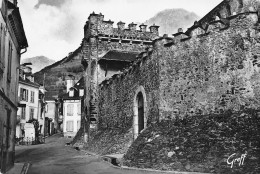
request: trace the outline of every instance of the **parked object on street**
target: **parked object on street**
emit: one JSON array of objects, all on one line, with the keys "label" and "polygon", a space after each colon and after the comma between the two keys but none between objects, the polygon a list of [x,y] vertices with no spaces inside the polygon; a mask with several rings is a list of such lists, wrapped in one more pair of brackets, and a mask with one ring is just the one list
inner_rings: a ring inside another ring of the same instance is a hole
[{"label": "parked object on street", "polygon": [[31,139],[35,139],[35,129],[33,124],[31,123],[25,123],[24,127],[25,131],[25,135],[24,138],[27,139],[27,138]]}]

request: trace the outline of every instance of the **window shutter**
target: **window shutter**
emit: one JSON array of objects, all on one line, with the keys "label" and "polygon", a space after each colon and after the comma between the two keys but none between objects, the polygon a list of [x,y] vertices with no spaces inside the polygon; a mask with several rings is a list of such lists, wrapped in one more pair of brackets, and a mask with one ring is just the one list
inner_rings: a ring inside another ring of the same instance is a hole
[{"label": "window shutter", "polygon": [[30,97],[31,103],[34,103],[34,91],[31,91],[31,99]]},{"label": "window shutter", "polygon": [[23,88],[20,88],[20,100],[24,99],[23,98]]},{"label": "window shutter", "polygon": [[78,119],[77,124],[77,130],[79,130],[81,125],[79,124],[81,123]]},{"label": "window shutter", "polygon": [[80,115],[81,115],[81,103],[78,103],[77,106],[77,114]]},{"label": "window shutter", "polygon": [[73,112],[74,106],[73,104],[68,104],[67,107],[67,116],[73,116]]},{"label": "window shutter", "polygon": [[27,89],[25,93],[26,93],[26,100],[28,103],[28,93],[29,93]]},{"label": "window shutter", "polygon": [[67,127],[66,128],[67,132],[73,132],[73,121],[67,121]]}]

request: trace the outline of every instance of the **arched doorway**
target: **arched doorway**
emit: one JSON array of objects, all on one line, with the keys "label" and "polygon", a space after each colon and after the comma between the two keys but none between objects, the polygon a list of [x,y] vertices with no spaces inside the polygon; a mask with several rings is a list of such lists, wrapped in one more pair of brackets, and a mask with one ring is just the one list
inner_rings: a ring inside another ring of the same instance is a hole
[{"label": "arched doorway", "polygon": [[139,92],[137,96],[138,110],[138,133],[140,133],[144,128],[144,103],[143,96],[141,92]]},{"label": "arched doorway", "polygon": [[147,103],[145,91],[143,87],[141,86],[136,90],[134,98],[134,106],[133,111],[134,109],[133,127],[134,135],[134,140],[140,133],[140,132],[146,128],[147,120],[147,113],[146,115],[147,107]]}]

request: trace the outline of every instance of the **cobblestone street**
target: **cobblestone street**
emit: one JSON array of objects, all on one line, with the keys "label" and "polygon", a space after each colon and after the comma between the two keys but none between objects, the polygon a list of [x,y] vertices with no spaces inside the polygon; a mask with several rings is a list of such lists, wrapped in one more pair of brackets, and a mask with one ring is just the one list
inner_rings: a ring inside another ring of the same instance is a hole
[{"label": "cobblestone street", "polygon": [[88,155],[82,151],[78,151],[69,146],[65,146],[66,142],[70,141],[60,135],[54,135],[46,139],[46,143],[41,145],[23,146],[16,146],[16,163],[24,163],[28,162],[31,164],[29,169],[28,174],[122,174],[139,174],[144,173],[148,174],[157,172],[149,172],[145,171],[131,170],[119,169],[115,168],[110,164],[95,156]]}]

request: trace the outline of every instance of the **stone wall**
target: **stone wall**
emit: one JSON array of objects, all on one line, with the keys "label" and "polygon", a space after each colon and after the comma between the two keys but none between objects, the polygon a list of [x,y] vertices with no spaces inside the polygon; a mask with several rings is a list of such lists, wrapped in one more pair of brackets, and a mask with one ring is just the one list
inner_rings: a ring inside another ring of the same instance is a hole
[{"label": "stone wall", "polygon": [[[101,72],[99,71],[98,67],[98,62],[99,58],[103,56],[107,51],[112,50],[118,50],[140,52],[146,48],[151,46],[153,39],[158,37],[158,26],[151,26],[149,32],[144,29],[136,30],[136,24],[129,24],[128,28],[125,28],[123,22],[118,22],[118,28],[113,28],[113,21],[104,21],[104,15],[92,13],[89,17],[84,28],[84,38],[82,44],[83,60],[83,64],[85,67],[86,90],[85,105],[87,109],[87,115],[98,120],[98,109],[97,105],[99,100],[98,91],[99,78],[103,79],[104,78],[99,76]],[[142,27],[147,27],[143,25]]]},{"label": "stone wall", "polygon": [[202,18],[200,19],[199,23],[204,27],[209,23],[213,21],[217,18],[226,18],[232,15],[233,15],[250,11],[258,11],[260,1],[258,0],[223,0],[221,3],[214,8],[206,15]]},{"label": "stone wall", "polygon": [[206,31],[198,27],[193,29],[191,37],[183,35],[181,39],[176,38],[171,40],[159,40],[156,44],[158,51],[158,60],[160,60],[160,119],[167,119],[177,116],[196,115],[204,115],[213,113],[217,114],[230,109],[234,111],[238,111],[245,108],[259,108],[259,100],[260,94],[259,88],[260,84],[259,77],[260,63],[259,59],[260,53],[258,22],[258,18],[257,13],[245,13],[232,16],[224,22],[220,21],[211,22]]},{"label": "stone wall", "polygon": [[144,101],[146,105],[146,114],[147,126],[149,126],[152,122],[156,122],[158,120],[159,104],[159,95],[158,91],[159,87],[158,65],[158,61],[155,56],[148,55],[144,58],[139,58],[128,70],[124,70],[123,73],[114,75],[111,79],[103,81],[100,85],[99,92],[99,127],[108,129],[121,128],[127,130],[133,128],[134,106],[134,100],[136,96],[136,92],[141,85],[145,92],[146,97],[146,101]]}]

